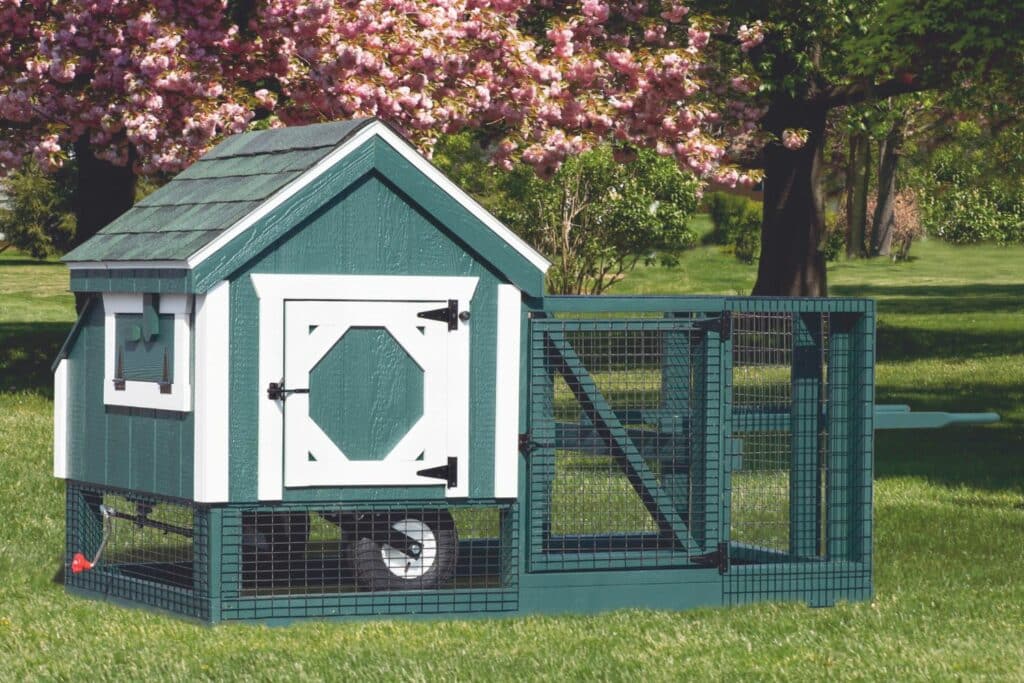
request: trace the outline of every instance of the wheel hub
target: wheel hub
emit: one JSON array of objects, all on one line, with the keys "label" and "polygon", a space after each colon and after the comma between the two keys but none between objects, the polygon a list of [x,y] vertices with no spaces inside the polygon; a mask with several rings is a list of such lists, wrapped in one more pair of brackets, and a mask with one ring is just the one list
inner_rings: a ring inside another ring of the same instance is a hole
[{"label": "wheel hub", "polygon": [[405,552],[385,543],[381,547],[381,554],[385,565],[391,573],[400,578],[413,579],[423,576],[435,565],[437,553],[437,544],[435,535],[428,525],[417,519],[406,518],[393,523],[391,527],[394,531],[406,535],[410,540]]}]

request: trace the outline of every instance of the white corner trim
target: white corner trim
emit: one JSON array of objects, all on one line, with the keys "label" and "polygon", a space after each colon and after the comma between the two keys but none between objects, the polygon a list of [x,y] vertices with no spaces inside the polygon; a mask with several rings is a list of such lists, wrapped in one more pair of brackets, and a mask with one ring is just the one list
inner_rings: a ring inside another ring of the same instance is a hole
[{"label": "white corner trim", "polygon": [[[278,382],[285,376],[284,323],[285,301],[400,301],[405,302],[458,300],[460,311],[468,310],[478,282],[476,277],[351,275],[252,274],[250,278],[259,301],[258,422],[258,498],[262,501],[282,500],[284,484],[284,402],[268,400],[264,392],[269,383]],[[449,400],[464,400],[468,410],[468,366],[469,334],[468,326],[460,326],[461,333],[453,332],[448,342],[448,363],[457,357],[465,368],[452,378],[453,386],[448,387]],[[459,460],[459,485],[447,492],[448,497],[468,496],[468,427],[465,435],[451,437],[446,446]],[[295,395],[296,405],[302,403],[303,395]]]},{"label": "white corner trim", "polygon": [[203,503],[229,502],[229,440],[230,296],[230,285],[228,281],[220,281],[204,295],[196,296],[195,333],[195,435],[194,458],[194,500]]},{"label": "white corner trim", "polygon": [[64,479],[68,478],[68,424],[69,362],[66,357],[59,361],[54,376],[54,412],[53,435],[53,467],[54,477]]},{"label": "white corner trim", "polygon": [[518,498],[519,478],[519,448],[518,444],[519,424],[520,368],[520,343],[522,308],[521,292],[515,287],[507,284],[498,285],[497,310],[497,321],[495,407],[494,496],[498,498]]},{"label": "white corner trim", "polygon": [[109,405],[184,412],[192,410],[191,373],[191,329],[189,309],[191,297],[187,295],[159,295],[160,314],[174,314],[174,366],[171,393],[160,394],[159,383],[127,380],[123,390],[115,390],[113,384],[116,367],[116,328],[115,315],[120,314],[143,313],[143,294],[103,293],[104,313],[104,404]]},{"label": "white corner trim", "polygon": [[379,121],[375,121],[363,128],[316,164],[277,192],[258,207],[187,258],[187,268],[194,268],[200,264],[258,221],[289,199],[355,150],[375,136],[385,142],[453,199],[479,220],[541,272],[546,272],[551,263],[491,214],[415,150],[412,146]]}]

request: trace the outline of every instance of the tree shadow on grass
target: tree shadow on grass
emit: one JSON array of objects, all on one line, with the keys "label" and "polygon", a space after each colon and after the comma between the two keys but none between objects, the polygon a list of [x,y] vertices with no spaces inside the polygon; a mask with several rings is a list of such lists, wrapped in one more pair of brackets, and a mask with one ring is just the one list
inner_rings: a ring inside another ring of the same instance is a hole
[{"label": "tree shadow on grass", "polygon": [[24,390],[37,391],[52,397],[53,384],[51,366],[72,325],[65,322],[0,322],[0,392],[10,392]]},{"label": "tree shadow on grass", "polygon": [[875,476],[880,479],[907,476],[920,477],[934,483],[953,488],[965,485],[986,490],[1014,490],[1024,492],[1024,422],[1020,410],[1024,403],[1024,386],[1012,387],[987,383],[966,383],[959,386],[927,389],[911,387],[879,387],[878,403],[907,403],[916,411],[971,412],[996,412],[1001,414],[1001,422],[993,425],[957,426],[938,429],[904,430],[880,430],[876,432]]},{"label": "tree shadow on grass", "polygon": [[875,298],[879,299],[879,312],[885,315],[897,315],[901,314],[924,315],[979,313],[1024,313],[1024,284],[924,285],[832,285],[829,292],[834,296],[845,296]]},{"label": "tree shadow on grass", "polygon": [[1017,328],[1003,331],[972,330],[966,322],[962,328],[948,329],[924,329],[920,327],[894,325],[883,323],[877,328],[877,354],[879,361],[888,362],[927,359],[959,359],[980,358],[1001,355],[1024,354],[1024,337]]}]

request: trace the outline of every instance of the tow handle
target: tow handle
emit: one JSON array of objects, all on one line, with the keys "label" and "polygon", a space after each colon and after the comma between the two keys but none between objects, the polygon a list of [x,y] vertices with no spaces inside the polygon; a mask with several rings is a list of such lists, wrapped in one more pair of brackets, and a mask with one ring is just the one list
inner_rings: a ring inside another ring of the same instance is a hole
[{"label": "tow handle", "polygon": [[990,412],[968,413],[926,412],[913,412],[909,405],[884,404],[875,406],[874,417],[874,426],[876,430],[883,429],[928,429],[945,427],[950,425],[965,424],[987,424],[999,422],[1000,416],[996,413]]}]

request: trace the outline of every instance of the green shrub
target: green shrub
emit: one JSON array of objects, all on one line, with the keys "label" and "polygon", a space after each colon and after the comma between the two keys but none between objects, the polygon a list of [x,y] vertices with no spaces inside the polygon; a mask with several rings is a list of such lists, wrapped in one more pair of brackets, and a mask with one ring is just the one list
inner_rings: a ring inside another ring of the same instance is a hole
[{"label": "green shrub", "polygon": [[707,211],[715,228],[704,238],[706,243],[723,245],[732,249],[737,259],[745,263],[754,263],[760,254],[760,231],[762,215],[762,208],[760,203],[743,197],[722,192],[715,192],[708,195],[705,200]]},{"label": "green shrub", "polygon": [[846,245],[846,222],[844,213],[830,211],[826,211],[825,220],[825,232],[820,246],[820,250],[828,262],[835,262],[845,253]]}]

